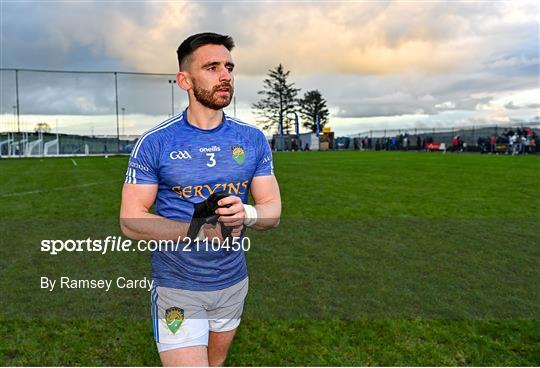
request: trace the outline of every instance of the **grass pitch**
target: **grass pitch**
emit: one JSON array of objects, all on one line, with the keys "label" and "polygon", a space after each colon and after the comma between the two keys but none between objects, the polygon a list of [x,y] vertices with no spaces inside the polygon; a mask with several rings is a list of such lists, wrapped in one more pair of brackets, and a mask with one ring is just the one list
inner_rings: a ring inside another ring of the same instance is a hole
[{"label": "grass pitch", "polygon": [[[246,254],[250,271],[250,291],[242,324],[226,364],[232,365],[540,365],[539,275],[540,157],[513,157],[488,155],[368,152],[300,152],[275,154],[275,169],[282,192],[283,212],[281,227],[265,233],[251,232],[252,249]],[[121,189],[127,157],[92,158],[71,158],[0,160],[0,201],[2,228],[0,255],[2,306],[0,330],[0,359],[3,365],[159,365],[159,358],[153,344],[148,294],[141,290],[127,293],[72,292],[53,294],[39,288],[39,275],[59,273],[88,277],[121,274],[149,276],[149,256],[140,253],[107,256],[79,255],[50,256],[39,251],[39,240],[71,235],[80,238],[118,232],[117,220]]]}]

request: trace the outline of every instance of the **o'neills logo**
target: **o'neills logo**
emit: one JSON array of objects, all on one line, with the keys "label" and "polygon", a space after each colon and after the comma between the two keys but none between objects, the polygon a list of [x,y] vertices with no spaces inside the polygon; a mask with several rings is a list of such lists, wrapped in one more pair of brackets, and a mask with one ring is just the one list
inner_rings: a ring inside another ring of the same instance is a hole
[{"label": "o'neills logo", "polygon": [[149,168],[136,162],[130,161],[129,164],[129,166],[135,168],[145,171],[149,172]]},{"label": "o'neills logo", "polygon": [[217,152],[221,151],[221,148],[218,146],[215,145],[211,147],[204,147],[199,149],[199,152],[206,153]]},{"label": "o'neills logo", "polygon": [[183,187],[179,185],[170,188],[176,193],[183,198],[202,197],[200,198],[206,199],[212,194],[217,191],[226,191],[230,195],[241,195],[246,193],[248,188],[248,180],[240,182],[220,183],[211,186],[207,184],[201,185],[185,186]]}]

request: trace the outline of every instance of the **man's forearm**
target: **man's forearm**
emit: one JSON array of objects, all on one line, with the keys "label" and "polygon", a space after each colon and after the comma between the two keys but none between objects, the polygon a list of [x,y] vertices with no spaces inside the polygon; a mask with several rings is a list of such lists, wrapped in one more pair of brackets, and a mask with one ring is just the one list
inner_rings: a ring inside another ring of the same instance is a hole
[{"label": "man's forearm", "polygon": [[120,223],[122,231],[129,238],[136,240],[175,240],[186,237],[190,224],[189,222],[181,222],[172,220],[156,215],[149,213],[142,213],[136,218],[126,217],[120,218]]},{"label": "man's forearm", "polygon": [[279,225],[281,212],[281,201],[271,201],[261,204],[257,204],[254,206],[257,212],[257,222],[250,227],[256,230],[264,230],[276,227]]}]

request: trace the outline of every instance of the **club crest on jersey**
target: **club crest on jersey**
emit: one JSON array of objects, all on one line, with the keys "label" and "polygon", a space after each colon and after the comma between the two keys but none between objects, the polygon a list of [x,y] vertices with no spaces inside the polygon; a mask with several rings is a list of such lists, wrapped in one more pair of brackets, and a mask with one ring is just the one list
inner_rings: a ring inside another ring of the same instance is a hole
[{"label": "club crest on jersey", "polygon": [[245,159],[245,152],[243,147],[239,145],[236,145],[232,147],[232,156],[237,163],[237,164],[242,165]]},{"label": "club crest on jersey", "polygon": [[167,308],[165,315],[165,320],[168,327],[174,335],[179,329],[184,319],[184,310],[178,307],[172,307],[168,309]]}]

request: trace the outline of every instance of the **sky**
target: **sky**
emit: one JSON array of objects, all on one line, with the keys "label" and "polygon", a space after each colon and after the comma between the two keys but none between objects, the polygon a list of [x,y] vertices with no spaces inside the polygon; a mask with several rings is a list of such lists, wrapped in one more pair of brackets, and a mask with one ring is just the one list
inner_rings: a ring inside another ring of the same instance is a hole
[{"label": "sky", "polygon": [[[282,63],[301,94],[317,88],[326,100],[331,114],[329,126],[339,135],[349,135],[371,130],[483,125],[507,125],[540,120],[540,63],[539,59],[540,5],[533,1],[446,2],[438,1],[365,1],[303,2],[293,1],[242,2],[94,1],[1,1],[0,5],[0,63],[2,68],[84,71],[119,71],[171,74],[163,76],[118,75],[118,87],[121,133],[139,134],[167,118],[173,108],[176,113],[187,105],[185,93],[167,81],[177,72],[176,49],[181,41],[191,34],[208,31],[231,35],[237,43],[232,55],[236,65],[236,116],[246,122],[257,123],[251,107],[260,97],[257,93],[267,72]],[[62,132],[116,134],[114,74],[78,74],[19,72],[19,105],[23,130],[43,121]],[[15,128],[15,74],[11,71],[1,71],[0,131]],[[232,104],[225,112],[234,115]]]}]

